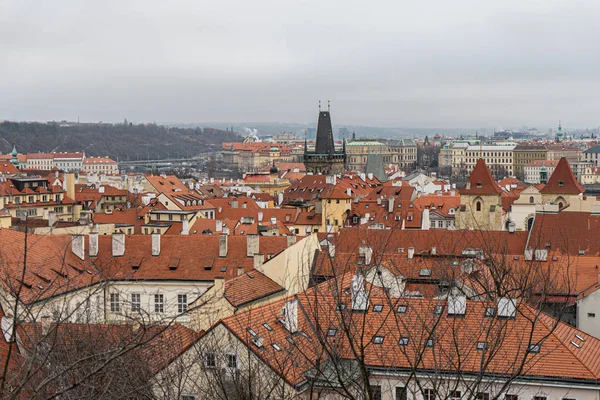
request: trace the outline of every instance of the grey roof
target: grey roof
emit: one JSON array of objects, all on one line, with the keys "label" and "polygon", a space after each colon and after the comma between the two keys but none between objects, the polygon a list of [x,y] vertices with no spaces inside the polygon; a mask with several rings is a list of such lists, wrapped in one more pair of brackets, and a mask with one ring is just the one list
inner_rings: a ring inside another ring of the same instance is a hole
[{"label": "grey roof", "polygon": [[408,138],[402,138],[404,139],[394,140],[390,141],[389,144],[390,146],[401,147],[413,147],[417,146],[416,142],[412,139]]},{"label": "grey roof", "polygon": [[323,111],[319,113],[317,129],[316,142],[315,152],[318,154],[334,154],[335,150],[332,130],[332,126],[330,114],[328,111]]},{"label": "grey roof", "polygon": [[584,153],[590,154],[591,153],[600,153],[600,145],[595,145],[597,146],[594,146],[585,150]]},{"label": "grey roof", "polygon": [[387,181],[387,175],[385,171],[382,155],[379,153],[369,153],[367,156],[367,161],[365,169],[365,173],[372,173],[379,181],[383,182]]}]

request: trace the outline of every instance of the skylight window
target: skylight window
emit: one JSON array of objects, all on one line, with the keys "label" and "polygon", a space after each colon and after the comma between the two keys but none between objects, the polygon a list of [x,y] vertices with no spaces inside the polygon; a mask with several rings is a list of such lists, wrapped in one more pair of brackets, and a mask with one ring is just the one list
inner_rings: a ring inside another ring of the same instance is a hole
[{"label": "skylight window", "polygon": [[278,352],[282,351],[281,347],[275,343],[273,343],[272,346],[275,350],[280,351]]},{"label": "skylight window", "polygon": [[384,341],[384,337],[382,336],[375,336],[373,340],[373,343],[376,344],[383,344]]},{"label": "skylight window", "polygon": [[340,303],[338,306],[338,311],[344,311],[346,308],[346,304],[344,303]]},{"label": "skylight window", "polygon": [[397,312],[403,314],[407,312],[407,305],[399,305],[397,309]]},{"label": "skylight window", "polygon": [[332,337],[336,335],[337,333],[337,329],[331,328],[327,330],[327,335],[328,337]]},{"label": "skylight window", "polygon": [[269,331],[273,331],[273,328],[267,323],[263,323],[263,326]]},{"label": "skylight window", "polygon": [[407,346],[409,342],[409,338],[407,337],[403,337],[399,340],[398,344],[401,346]]},{"label": "skylight window", "polygon": [[530,344],[528,350],[528,352],[534,354],[538,354],[540,351],[540,344]]},{"label": "skylight window", "polygon": [[487,350],[487,342],[483,341],[481,341],[477,343],[477,350],[479,350],[483,351]]},{"label": "skylight window", "polygon": [[419,276],[424,277],[428,277],[432,275],[432,270],[428,268],[421,268],[419,274]]},{"label": "skylight window", "polygon": [[290,343],[294,345],[296,344],[293,338],[291,337],[287,337],[286,340]]},{"label": "skylight window", "polygon": [[436,315],[442,314],[444,307],[443,305],[436,305],[435,307],[434,305],[433,313]]},{"label": "skylight window", "polygon": [[373,311],[376,312],[382,312],[383,308],[383,305],[379,304],[373,306]]},{"label": "skylight window", "polygon": [[432,348],[434,344],[434,340],[432,339],[427,339],[426,344],[425,342],[425,347],[428,348]]},{"label": "skylight window", "polygon": [[249,332],[252,336],[256,336],[257,335],[255,331],[250,328],[247,328],[248,334]]},{"label": "skylight window", "polygon": [[495,316],[496,312],[496,308],[492,307],[486,307],[484,316],[487,318],[491,318]]}]

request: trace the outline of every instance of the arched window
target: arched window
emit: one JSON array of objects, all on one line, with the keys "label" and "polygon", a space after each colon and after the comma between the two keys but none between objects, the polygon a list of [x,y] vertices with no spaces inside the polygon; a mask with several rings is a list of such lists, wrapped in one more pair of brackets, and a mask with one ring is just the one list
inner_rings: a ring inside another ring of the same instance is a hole
[{"label": "arched window", "polygon": [[559,210],[563,208],[563,203],[561,202],[559,202],[558,206],[559,204]]},{"label": "arched window", "polygon": [[481,211],[481,202],[479,201],[477,201],[476,206],[476,211]]},{"label": "arched window", "polygon": [[534,197],[532,196],[530,196],[529,201],[530,204],[533,204],[534,202]]},{"label": "arched window", "polygon": [[532,217],[527,220],[527,228],[529,232],[531,230],[533,225],[534,219],[533,217]]}]

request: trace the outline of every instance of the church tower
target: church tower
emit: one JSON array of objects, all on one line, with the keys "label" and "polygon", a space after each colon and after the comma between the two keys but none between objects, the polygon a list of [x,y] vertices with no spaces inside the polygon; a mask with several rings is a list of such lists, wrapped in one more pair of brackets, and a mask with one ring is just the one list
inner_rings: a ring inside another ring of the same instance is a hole
[{"label": "church tower", "polygon": [[319,102],[319,114],[317,128],[315,148],[314,151],[309,151],[305,141],[304,161],[307,172],[311,172],[315,174],[320,173],[326,175],[344,174],[345,170],[346,155],[345,145],[340,152],[335,149],[332,130],[332,127],[329,104],[327,111],[321,111],[321,107]]},{"label": "church tower", "polygon": [[460,191],[460,207],[456,214],[456,225],[458,229],[497,230],[502,230],[503,225],[502,206],[502,190],[492,176],[488,168],[483,159],[479,159],[471,174],[467,183]]}]

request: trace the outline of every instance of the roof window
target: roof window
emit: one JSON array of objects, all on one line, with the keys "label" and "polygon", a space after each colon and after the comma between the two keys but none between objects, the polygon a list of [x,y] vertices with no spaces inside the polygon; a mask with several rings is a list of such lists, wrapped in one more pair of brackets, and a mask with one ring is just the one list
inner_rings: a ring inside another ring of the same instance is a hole
[{"label": "roof window", "polygon": [[541,346],[538,342],[538,344],[530,344],[528,348],[528,352],[534,354],[538,354],[540,351]]},{"label": "roof window", "polygon": [[483,341],[481,341],[477,343],[477,350],[483,351],[487,350],[487,342]]},{"label": "roof window", "polygon": [[399,345],[402,346],[407,346],[409,342],[409,338],[407,337],[402,337],[398,342]]},{"label": "roof window", "polygon": [[383,308],[383,305],[379,304],[377,304],[373,306],[373,311],[376,312],[382,312]]},{"label": "roof window", "polygon": [[337,329],[333,328],[331,328],[327,330],[327,334],[326,334],[328,337],[332,337],[336,335],[337,333]]},{"label": "roof window", "polygon": [[427,277],[432,275],[432,270],[429,268],[421,268],[419,274],[419,276],[423,277]]},{"label": "roof window", "polygon": [[280,352],[282,351],[281,347],[275,343],[273,343],[272,346],[274,349]]},{"label": "roof window", "polygon": [[434,305],[433,313],[436,315],[442,314],[444,307],[443,305],[436,305],[435,307]]},{"label": "roof window", "polygon": [[384,341],[384,337],[382,336],[375,336],[373,340],[373,343],[376,344],[383,344]]},{"label": "roof window", "polygon": [[399,305],[397,309],[397,312],[403,314],[405,314],[407,311],[407,305]]},{"label": "roof window", "polygon": [[263,326],[269,331],[273,331],[273,328],[267,323],[263,323]]}]

